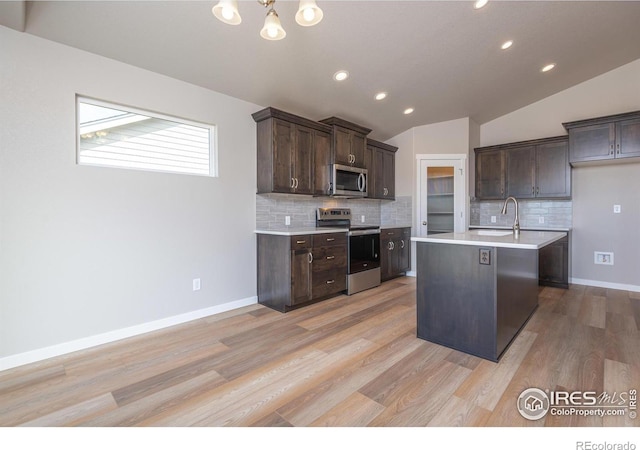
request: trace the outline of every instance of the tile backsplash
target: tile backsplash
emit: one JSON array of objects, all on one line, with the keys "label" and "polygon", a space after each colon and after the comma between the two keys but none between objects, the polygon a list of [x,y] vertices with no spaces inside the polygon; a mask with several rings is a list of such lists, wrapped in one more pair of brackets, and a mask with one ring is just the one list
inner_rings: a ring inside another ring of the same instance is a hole
[{"label": "tile backsplash", "polygon": [[[411,224],[412,210],[412,201],[410,196],[404,197],[399,197],[394,201],[370,199],[352,199],[320,197],[286,194],[257,194],[256,199],[256,229],[279,229],[285,227],[285,217],[290,216],[290,227],[294,228],[303,227],[316,227],[316,212],[319,207],[333,207],[350,208],[352,213],[352,222],[356,224],[390,226],[406,226]],[[363,215],[366,221],[360,220]]]},{"label": "tile backsplash", "polygon": [[[537,200],[519,200],[519,220],[521,228],[572,228],[572,202],[569,200]],[[502,215],[501,211],[504,201],[500,200],[496,201],[472,201],[470,205],[470,224],[478,226],[512,226],[515,218],[515,210],[513,202],[509,202],[506,215]],[[496,216],[496,223],[491,223],[491,216]],[[540,217],[544,217],[544,223],[540,223]]]}]

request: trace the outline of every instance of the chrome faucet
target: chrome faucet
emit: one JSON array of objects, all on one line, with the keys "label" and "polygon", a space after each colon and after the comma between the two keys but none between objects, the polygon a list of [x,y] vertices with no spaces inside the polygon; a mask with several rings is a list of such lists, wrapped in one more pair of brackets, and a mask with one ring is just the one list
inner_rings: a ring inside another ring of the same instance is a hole
[{"label": "chrome faucet", "polygon": [[516,198],[511,196],[505,200],[501,212],[503,215],[507,213],[507,205],[509,200],[513,200],[513,201],[515,205],[515,218],[513,226],[513,231],[515,239],[516,238],[518,238],[520,233],[519,219],[518,208],[518,203]]}]

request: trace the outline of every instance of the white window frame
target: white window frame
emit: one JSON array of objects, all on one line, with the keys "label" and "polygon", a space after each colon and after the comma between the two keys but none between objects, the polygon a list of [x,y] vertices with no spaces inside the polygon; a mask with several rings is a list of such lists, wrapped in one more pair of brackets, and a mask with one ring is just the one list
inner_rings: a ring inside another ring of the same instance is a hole
[{"label": "white window frame", "polygon": [[[217,138],[217,129],[216,125],[204,123],[178,117],[137,108],[80,95],[76,95],[76,164],[84,166],[103,167],[109,168],[173,174],[210,177],[218,177]],[[209,147],[208,151],[209,157],[209,173],[207,174],[159,169],[136,167],[129,167],[124,164],[118,165],[91,163],[85,161],[81,162],[80,103],[81,103],[123,111],[129,113],[143,115],[151,118],[169,121],[196,127],[207,129],[209,133]]]}]

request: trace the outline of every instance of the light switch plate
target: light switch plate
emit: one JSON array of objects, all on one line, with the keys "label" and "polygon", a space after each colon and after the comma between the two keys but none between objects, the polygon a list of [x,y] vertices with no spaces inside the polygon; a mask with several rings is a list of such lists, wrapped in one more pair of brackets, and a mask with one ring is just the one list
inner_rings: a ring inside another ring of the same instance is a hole
[{"label": "light switch plate", "polygon": [[621,205],[614,205],[613,208],[613,212],[618,214],[621,213]]},{"label": "light switch plate", "polygon": [[491,216],[491,223],[496,223],[497,219],[496,220],[496,216]]},{"label": "light switch plate", "polygon": [[480,249],[479,250],[479,263],[483,265],[490,265],[491,263],[491,250],[482,248]]}]

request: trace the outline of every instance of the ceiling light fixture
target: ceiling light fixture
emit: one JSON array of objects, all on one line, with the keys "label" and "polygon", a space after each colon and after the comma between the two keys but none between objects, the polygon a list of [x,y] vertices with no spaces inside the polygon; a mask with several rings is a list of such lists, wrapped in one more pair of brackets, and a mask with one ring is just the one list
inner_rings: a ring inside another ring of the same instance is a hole
[{"label": "ceiling light fixture", "polygon": [[341,71],[336,72],[333,77],[336,81],[342,81],[346,80],[349,76],[349,75],[348,71],[344,70],[339,70]]},{"label": "ceiling light fixture", "polygon": [[387,93],[385,92],[381,92],[375,95],[375,99],[379,101],[385,99],[387,97]]},{"label": "ceiling light fixture", "polygon": [[[259,34],[265,39],[270,40],[279,40],[285,37],[286,33],[281,24],[277,13],[274,8],[275,0],[257,0],[259,4],[269,9],[262,29]],[[315,0],[300,0],[298,12],[295,17],[297,23],[302,26],[312,26],[320,22],[323,17],[323,12],[317,5]],[[220,0],[212,9],[213,15],[221,21],[228,24],[236,25],[241,23],[241,19],[238,9],[238,4],[237,0]]]},{"label": "ceiling light fixture", "polygon": [[513,45],[513,40],[508,40],[502,44],[501,49],[505,50],[509,48]]},{"label": "ceiling light fixture", "polygon": [[479,9],[485,6],[488,2],[488,0],[476,0],[474,3],[474,7],[475,9]]},{"label": "ceiling light fixture", "polygon": [[556,64],[552,63],[545,66],[540,70],[543,72],[547,72],[551,70],[556,66],[554,65]]},{"label": "ceiling light fixture", "polygon": [[403,113],[406,115],[408,115],[414,112],[414,108],[410,108],[412,107],[405,109]]}]

